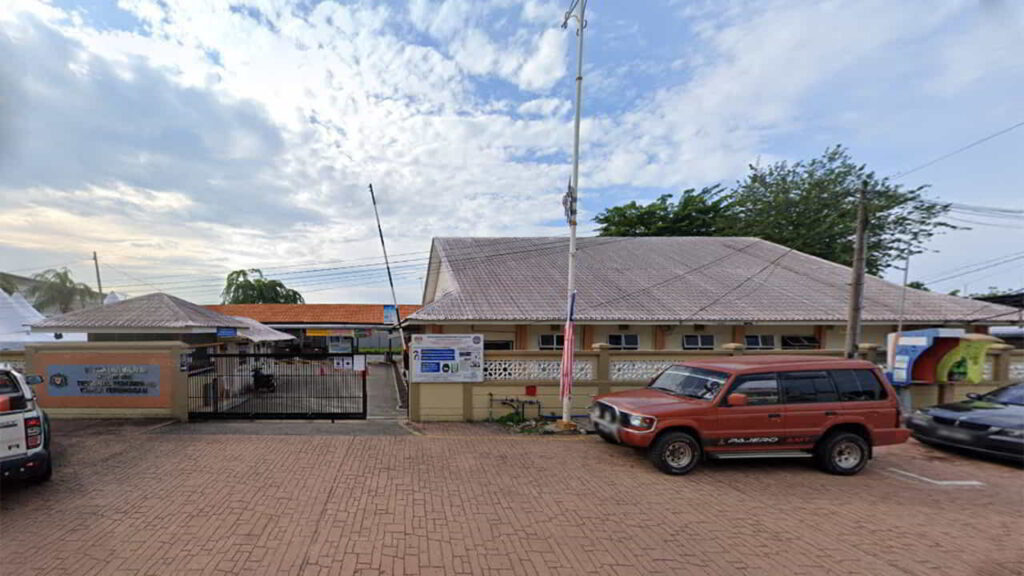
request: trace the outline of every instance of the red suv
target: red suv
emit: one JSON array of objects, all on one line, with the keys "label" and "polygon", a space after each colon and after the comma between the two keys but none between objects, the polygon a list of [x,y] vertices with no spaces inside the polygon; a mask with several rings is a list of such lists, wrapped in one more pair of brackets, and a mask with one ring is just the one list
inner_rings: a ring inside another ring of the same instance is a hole
[{"label": "red suv", "polygon": [[646,388],[598,396],[591,412],[591,421],[601,437],[610,442],[649,449],[649,457],[660,470],[670,474],[687,474],[705,457],[726,458],[784,456],[815,456],[823,469],[834,474],[853,475],[863,469],[872,454],[872,447],[906,442],[910,432],[901,426],[901,414],[897,396],[875,365],[865,361],[818,357],[784,356],[750,356],[690,361],[673,365],[654,378]]}]

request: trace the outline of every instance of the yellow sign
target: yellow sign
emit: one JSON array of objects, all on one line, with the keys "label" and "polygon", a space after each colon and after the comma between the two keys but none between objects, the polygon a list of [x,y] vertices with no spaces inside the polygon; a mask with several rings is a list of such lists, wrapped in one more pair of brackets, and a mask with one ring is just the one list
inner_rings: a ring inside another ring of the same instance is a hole
[{"label": "yellow sign", "polygon": [[307,337],[322,337],[337,336],[354,337],[354,329],[306,329],[305,333]]}]

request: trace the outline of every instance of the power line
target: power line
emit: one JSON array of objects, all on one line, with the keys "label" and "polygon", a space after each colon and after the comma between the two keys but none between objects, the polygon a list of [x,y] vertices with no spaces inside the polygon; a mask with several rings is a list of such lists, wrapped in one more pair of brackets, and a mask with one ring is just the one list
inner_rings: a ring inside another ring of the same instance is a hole
[{"label": "power line", "polygon": [[1024,125],[1024,120],[1015,124],[974,141],[953,151],[940,156],[907,170],[894,174],[890,179],[898,179],[931,166],[966,151],[979,145],[1018,128]]},{"label": "power line", "polygon": [[935,275],[940,276],[959,271],[965,269],[987,264],[1018,255],[1024,255],[1024,251],[1020,251],[995,257],[990,259],[963,265],[953,267],[942,270]]},{"label": "power line", "polygon": [[1024,255],[1020,255],[1015,257],[1007,259],[980,267],[969,270],[937,279],[925,281],[926,284],[936,284],[964,276],[973,274],[992,268],[1004,265],[1013,262],[1024,259]]},{"label": "power line", "polygon": [[[770,267],[774,267],[786,256],[795,250],[790,248],[761,268],[748,276],[738,284],[700,308],[681,320],[681,322],[691,319],[700,313],[714,305],[745,285],[762,272]],[[771,272],[765,279],[766,282]]]}]

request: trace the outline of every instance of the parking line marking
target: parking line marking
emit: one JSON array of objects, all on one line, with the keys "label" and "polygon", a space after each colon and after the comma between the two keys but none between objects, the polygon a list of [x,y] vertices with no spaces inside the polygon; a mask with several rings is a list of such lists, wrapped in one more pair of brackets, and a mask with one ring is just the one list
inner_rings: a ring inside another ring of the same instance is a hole
[{"label": "parking line marking", "polygon": [[986,486],[983,482],[972,480],[944,481],[936,480],[898,469],[894,468],[889,468],[890,471],[909,477],[935,485],[944,486]]}]

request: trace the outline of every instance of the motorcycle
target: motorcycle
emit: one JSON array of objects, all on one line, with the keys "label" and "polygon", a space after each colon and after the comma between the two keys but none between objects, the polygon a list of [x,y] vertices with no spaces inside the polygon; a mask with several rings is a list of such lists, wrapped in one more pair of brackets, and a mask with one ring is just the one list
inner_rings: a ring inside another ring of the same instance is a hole
[{"label": "motorcycle", "polygon": [[263,391],[272,393],[276,391],[276,385],[275,376],[272,374],[264,373],[257,365],[253,370],[253,386],[255,391],[259,392]]}]

